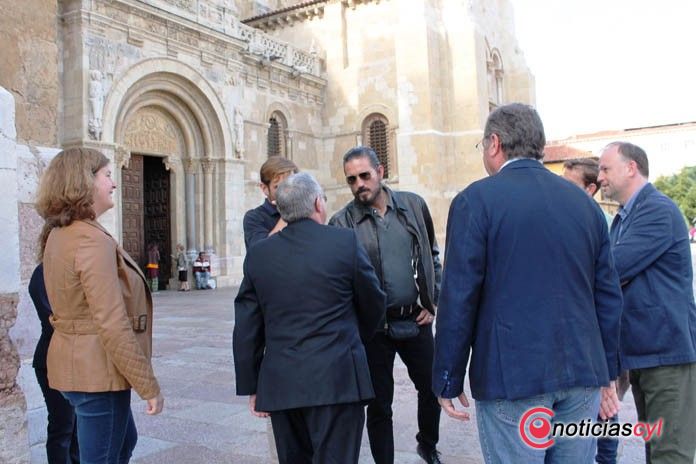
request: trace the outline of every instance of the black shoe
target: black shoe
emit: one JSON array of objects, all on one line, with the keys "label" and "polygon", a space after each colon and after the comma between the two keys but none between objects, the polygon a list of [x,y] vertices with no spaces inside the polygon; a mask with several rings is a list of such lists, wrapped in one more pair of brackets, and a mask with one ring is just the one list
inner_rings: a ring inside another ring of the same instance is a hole
[{"label": "black shoe", "polygon": [[440,459],[440,454],[435,448],[429,449],[422,445],[423,444],[418,444],[417,449],[417,453],[426,463],[431,464],[442,464],[442,461]]}]

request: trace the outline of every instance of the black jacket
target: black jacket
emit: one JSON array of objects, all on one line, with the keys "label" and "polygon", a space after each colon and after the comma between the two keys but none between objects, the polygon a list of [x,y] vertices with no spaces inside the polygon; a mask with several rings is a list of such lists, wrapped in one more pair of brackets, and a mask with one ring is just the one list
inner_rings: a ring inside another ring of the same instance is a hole
[{"label": "black jacket", "polygon": [[[415,255],[417,259],[416,267],[420,304],[434,314],[438,302],[442,272],[438,248],[431,216],[427,205],[424,199],[418,195],[410,192],[393,191],[384,185],[384,190],[390,195],[397,216],[406,229],[414,236],[416,247]],[[383,282],[379,243],[375,224],[368,208],[354,200],[332,216],[328,225],[355,229],[359,240],[365,248],[381,282]]]},{"label": "black jacket", "polygon": [[46,361],[48,349],[53,332],[53,328],[49,322],[49,318],[52,313],[45,286],[43,271],[43,265],[41,262],[34,270],[29,283],[28,290],[37,312],[41,325],[41,334],[35,350],[32,367],[39,369],[47,369]]},{"label": "black jacket", "polygon": [[235,301],[235,324],[233,339],[237,395],[257,394],[256,405],[259,411],[274,411],[297,408],[365,401],[375,397],[362,340],[372,337],[385,313],[386,298],[365,252],[352,231],[336,229],[305,219],[290,224],[280,232],[260,241],[249,250],[244,263],[244,278]]}]

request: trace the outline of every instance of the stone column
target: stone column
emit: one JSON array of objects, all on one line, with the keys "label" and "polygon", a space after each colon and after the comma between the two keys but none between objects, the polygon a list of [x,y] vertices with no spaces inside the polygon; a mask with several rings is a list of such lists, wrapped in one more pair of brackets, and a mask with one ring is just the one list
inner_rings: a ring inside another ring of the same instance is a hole
[{"label": "stone column", "polygon": [[185,188],[186,232],[186,244],[188,255],[192,257],[196,255],[196,220],[195,203],[196,181],[196,174],[197,164],[194,159],[189,158],[184,160],[185,180]]},{"label": "stone column", "polygon": [[0,249],[0,333],[0,419],[0,463],[29,463],[29,448],[26,415],[26,401],[23,393],[17,382],[20,359],[16,347],[10,337],[9,331],[14,326],[17,316],[18,294],[20,281],[18,193],[15,115],[15,106],[13,96],[0,86],[0,215],[3,219],[0,223],[0,234],[3,238],[3,245]]},{"label": "stone column", "polygon": [[213,174],[214,164],[212,159],[205,158],[200,160],[203,173],[204,199],[204,249],[209,253],[214,252],[213,247]]}]

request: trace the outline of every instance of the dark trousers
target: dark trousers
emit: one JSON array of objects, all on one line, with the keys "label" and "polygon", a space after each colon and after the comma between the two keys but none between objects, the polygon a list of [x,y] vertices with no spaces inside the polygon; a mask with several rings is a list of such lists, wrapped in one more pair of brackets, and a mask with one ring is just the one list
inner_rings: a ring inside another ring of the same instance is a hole
[{"label": "dark trousers", "polygon": [[647,464],[693,464],[696,451],[696,363],[630,370],[629,376],[639,421],[653,423],[663,419],[663,433],[661,437],[652,439],[645,444]]},{"label": "dark trousers", "polygon": [[46,452],[48,464],[76,464],[80,463],[77,433],[76,420],[73,408],[60,392],[49,387],[47,376],[47,369],[35,368],[36,377],[46,403],[48,418]]},{"label": "dark trousers", "polygon": [[392,405],[394,393],[393,367],[396,353],[400,356],[418,393],[417,419],[418,425],[417,442],[428,450],[434,449],[439,439],[439,422],[441,409],[432,391],[432,365],[434,348],[432,329],[432,325],[419,326],[419,335],[413,338],[404,340],[392,340],[383,332],[378,332],[373,339],[366,343],[366,351],[371,375],[376,397],[367,406],[367,428],[371,451],[376,464],[393,464],[394,458],[393,420]]},{"label": "dark trousers", "polygon": [[365,418],[364,407],[362,403],[341,404],[301,408],[271,412],[271,419],[278,457],[280,464],[357,464]]},{"label": "dark trousers", "polygon": [[[617,455],[619,442],[617,438],[598,438],[597,443],[597,452],[595,458],[596,464],[616,464],[617,460]],[[609,419],[609,422],[615,423],[618,422],[618,414]],[[597,418],[597,422],[603,421],[599,415]]]},{"label": "dark trousers", "polygon": [[137,443],[137,432],[130,407],[131,389],[121,391],[92,393],[82,392],[62,392],[74,408],[77,419],[77,426],[80,449],[80,459],[82,464],[127,464]]}]

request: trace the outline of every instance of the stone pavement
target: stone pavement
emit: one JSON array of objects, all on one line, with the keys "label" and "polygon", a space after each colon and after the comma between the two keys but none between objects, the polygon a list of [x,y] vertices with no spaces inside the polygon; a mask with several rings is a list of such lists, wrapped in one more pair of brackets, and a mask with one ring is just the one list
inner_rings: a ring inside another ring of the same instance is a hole
[{"label": "stone pavement", "polygon": [[[273,462],[269,455],[265,420],[253,417],[247,410],[247,397],[235,397],[231,339],[233,327],[233,300],[237,289],[182,292],[168,291],[155,295],[154,355],[153,364],[165,397],[165,409],[161,415],[153,417],[143,414],[145,403],[134,394],[133,409],[140,436],[132,462],[139,464],[214,463],[257,464]],[[395,442],[397,463],[414,464],[422,462],[415,453],[416,415],[416,394],[402,363],[398,362],[395,371]],[[443,415],[441,423],[441,439],[439,447],[446,463],[482,463],[475,420],[475,412],[472,405],[473,422],[462,423]],[[46,412],[28,360],[23,363],[22,386],[27,391],[32,452],[32,463],[44,463],[45,418]],[[625,441],[621,463],[643,463],[642,443],[636,439]],[[635,409],[629,393],[623,404],[621,421],[635,421]],[[361,463],[372,463],[365,433],[361,453]]]}]

